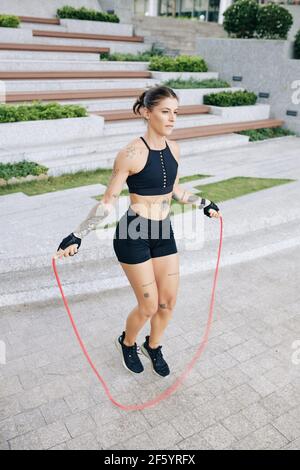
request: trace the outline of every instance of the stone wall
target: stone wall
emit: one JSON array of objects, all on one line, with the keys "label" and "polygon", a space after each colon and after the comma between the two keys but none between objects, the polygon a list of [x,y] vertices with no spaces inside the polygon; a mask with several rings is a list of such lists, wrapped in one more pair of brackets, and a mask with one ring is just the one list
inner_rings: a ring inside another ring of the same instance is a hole
[{"label": "stone wall", "polygon": [[[292,42],[287,40],[228,39],[218,39],[197,37],[197,50],[199,55],[204,58],[210,71],[218,71],[221,79],[227,80],[232,85],[240,86],[255,93],[264,92],[269,93],[269,98],[260,98],[257,102],[271,104],[271,118],[284,119],[286,127],[300,134],[300,60],[292,59]],[[299,114],[294,117],[286,114],[287,110],[295,111]],[[233,81],[232,76],[241,76],[243,81]]]}]

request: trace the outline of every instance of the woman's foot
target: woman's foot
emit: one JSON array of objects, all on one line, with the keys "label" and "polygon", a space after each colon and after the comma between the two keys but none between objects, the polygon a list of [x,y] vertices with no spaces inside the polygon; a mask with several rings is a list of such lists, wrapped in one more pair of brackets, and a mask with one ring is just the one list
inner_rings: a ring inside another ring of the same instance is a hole
[{"label": "woman's foot", "polygon": [[144,367],[139,358],[137,351],[137,345],[135,342],[133,346],[127,346],[124,344],[125,332],[124,330],[122,334],[116,338],[115,345],[116,343],[117,348],[120,352],[122,357],[124,367],[129,371],[133,373],[138,374],[144,371]]},{"label": "woman's foot", "polygon": [[146,336],[146,341],[142,344],[141,349],[142,353],[151,360],[152,370],[153,372],[161,377],[164,377],[170,374],[170,370],[168,365],[164,359],[161,350],[162,346],[158,346],[158,347],[154,349],[149,347],[149,336]]}]

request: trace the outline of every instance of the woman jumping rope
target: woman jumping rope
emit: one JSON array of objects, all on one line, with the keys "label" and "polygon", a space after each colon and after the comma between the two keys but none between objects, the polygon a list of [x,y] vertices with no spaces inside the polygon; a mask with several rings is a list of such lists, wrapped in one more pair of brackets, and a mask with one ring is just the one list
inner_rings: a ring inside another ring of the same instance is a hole
[{"label": "woman jumping rope", "polygon": [[[127,317],[125,329],[116,339],[116,345],[121,354],[123,364],[126,369],[135,374],[143,372],[144,368],[138,354],[136,339],[138,334],[149,319],[151,326],[150,335],[146,336],[141,348],[142,353],[151,361],[152,372],[163,378],[170,374],[170,369],[162,353],[161,338],[171,318],[175,306],[179,282],[179,257],[170,218],[170,207],[172,199],[184,204],[195,204],[199,209],[203,209],[206,216],[217,218],[221,216],[218,206],[213,202],[186,191],[180,187],[178,170],[180,150],[178,143],[165,137],[171,134],[176,121],[179,99],[171,88],[164,86],[155,86],[142,93],[133,106],[133,112],[143,116],[147,124],[147,130],[143,137],[137,137],[119,151],[114,161],[112,174],[109,183],[101,201],[93,207],[87,217],[74,232],[62,240],[57,250],[57,258],[73,256],[77,253],[83,239],[91,230],[96,230],[112,210],[126,182],[130,193],[130,205],[117,224],[113,241],[114,252],[135,293],[137,304]],[[135,230],[138,224],[140,228],[139,233]]]}]

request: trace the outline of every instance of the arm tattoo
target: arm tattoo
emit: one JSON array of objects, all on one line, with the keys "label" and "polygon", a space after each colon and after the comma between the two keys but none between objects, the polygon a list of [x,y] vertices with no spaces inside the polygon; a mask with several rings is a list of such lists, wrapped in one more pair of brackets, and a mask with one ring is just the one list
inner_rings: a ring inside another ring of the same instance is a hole
[{"label": "arm tattoo", "polygon": [[144,297],[147,298],[151,295],[148,293],[144,293]]},{"label": "arm tattoo", "polygon": [[136,150],[135,146],[133,145],[128,145],[130,146],[126,147],[126,158],[127,158],[131,159],[135,157],[137,153]]},{"label": "arm tattoo", "polygon": [[91,231],[97,229],[100,222],[108,216],[111,210],[111,205],[103,203],[101,200],[100,203],[98,203],[93,207],[85,220],[81,222],[81,223],[73,233],[76,237],[82,238],[86,236]]},{"label": "arm tattoo", "polygon": [[175,200],[184,204],[190,203],[195,204],[197,205],[199,209],[203,209],[212,202],[211,201],[194,194],[188,192],[184,190],[184,191],[181,197],[177,193],[173,192],[171,197]]}]

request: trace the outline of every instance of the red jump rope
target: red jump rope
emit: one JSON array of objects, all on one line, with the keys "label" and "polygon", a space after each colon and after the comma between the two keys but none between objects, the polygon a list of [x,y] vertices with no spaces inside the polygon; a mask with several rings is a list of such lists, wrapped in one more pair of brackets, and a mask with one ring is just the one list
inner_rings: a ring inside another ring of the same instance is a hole
[{"label": "red jump rope", "polygon": [[220,237],[217,261],[215,271],[208,318],[204,334],[200,343],[193,357],[179,377],[175,381],[174,383],[161,393],[152,399],[141,404],[125,405],[116,401],[111,394],[107,385],[95,366],[82,340],[68,305],[68,303],[63,291],[57,271],[55,257],[52,258],[52,265],[62,297],[65,306],[74,331],[80,346],[86,358],[94,372],[97,378],[101,383],[108,398],[114,405],[126,411],[141,410],[155,405],[168,397],[177,390],[177,389],[185,379],[194,366],[205,348],[208,339],[213,317],[213,310],[215,291],[222,245],[223,235],[223,220],[221,215],[220,218]]}]

